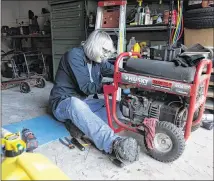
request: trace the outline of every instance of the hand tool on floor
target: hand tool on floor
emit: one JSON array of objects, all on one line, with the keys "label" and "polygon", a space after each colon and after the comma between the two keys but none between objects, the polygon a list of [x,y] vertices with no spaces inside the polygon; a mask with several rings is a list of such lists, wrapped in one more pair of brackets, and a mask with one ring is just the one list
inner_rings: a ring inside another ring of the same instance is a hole
[{"label": "hand tool on floor", "polygon": [[71,142],[82,151],[86,150],[85,149],[85,148],[77,139],[73,137],[72,139],[71,137]]},{"label": "hand tool on floor", "polygon": [[81,140],[86,144],[81,144],[84,146],[88,146],[93,144],[86,138],[84,137],[81,137]]},{"label": "hand tool on floor", "polygon": [[26,144],[26,152],[31,152],[38,147],[38,142],[35,136],[32,131],[26,128],[23,128],[22,133],[22,139]]},{"label": "hand tool on floor", "polygon": [[75,147],[70,140],[66,137],[65,136],[65,140],[69,143],[67,143],[63,140],[60,138],[59,139],[60,142],[64,145],[70,149],[74,149]]}]

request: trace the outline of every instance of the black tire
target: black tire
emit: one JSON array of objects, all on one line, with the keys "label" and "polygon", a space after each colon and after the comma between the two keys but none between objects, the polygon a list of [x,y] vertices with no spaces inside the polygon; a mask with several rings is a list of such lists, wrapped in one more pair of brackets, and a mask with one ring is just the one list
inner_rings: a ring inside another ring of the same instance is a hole
[{"label": "black tire", "polygon": [[44,78],[38,78],[36,81],[36,87],[40,88],[44,88],[46,84],[46,82]]},{"label": "black tire", "polygon": [[189,10],[184,13],[184,17],[185,19],[188,18],[201,17],[208,16],[212,16],[213,18],[214,14],[214,7],[209,7],[205,8],[201,8],[197,9]]},{"label": "black tire", "polygon": [[184,25],[186,28],[193,29],[198,29],[213,28],[214,26],[214,17],[208,16],[209,17],[205,17],[189,18],[184,20]]},{"label": "black tire", "polygon": [[22,82],[20,85],[20,92],[25,93],[29,93],[31,90],[30,84],[27,82]]},{"label": "black tire", "polygon": [[[156,130],[154,142],[155,147],[154,149],[150,149],[147,147],[148,152],[151,157],[158,161],[167,163],[168,162],[172,162],[179,158],[182,154],[184,152],[185,146],[185,141],[182,130],[181,130],[173,124],[169,122],[162,121],[158,121],[156,125]],[[159,134],[161,133],[168,136],[171,140],[172,144],[170,150],[167,152],[163,152],[159,150],[158,151],[157,145],[155,140],[157,139],[158,134]]]}]

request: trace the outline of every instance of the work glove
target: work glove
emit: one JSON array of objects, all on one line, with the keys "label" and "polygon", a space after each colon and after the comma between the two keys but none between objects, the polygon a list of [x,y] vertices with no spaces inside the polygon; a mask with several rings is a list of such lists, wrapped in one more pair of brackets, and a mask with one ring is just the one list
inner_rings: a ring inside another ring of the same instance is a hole
[{"label": "work glove", "polygon": [[174,62],[176,66],[188,67],[197,66],[200,61],[205,58],[203,55],[194,55],[190,56],[186,55],[179,55],[179,56],[173,59],[172,62]]},{"label": "work glove", "polygon": [[180,57],[176,57],[173,61],[175,64],[175,66],[190,67],[189,66],[184,59]]}]

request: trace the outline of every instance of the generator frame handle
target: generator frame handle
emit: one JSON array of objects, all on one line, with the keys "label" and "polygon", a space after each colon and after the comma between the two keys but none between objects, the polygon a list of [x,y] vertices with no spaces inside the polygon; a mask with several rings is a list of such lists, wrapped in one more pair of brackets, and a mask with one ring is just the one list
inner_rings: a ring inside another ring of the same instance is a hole
[{"label": "generator frame handle", "polygon": [[[141,57],[140,53],[132,52],[126,52],[122,53],[117,57],[114,68],[114,79],[113,84],[109,85],[105,85],[103,86],[105,102],[106,106],[107,115],[108,119],[108,123],[112,130],[116,133],[120,132],[124,130],[129,130],[134,132],[138,132],[137,128],[134,128],[128,125],[121,122],[118,118],[116,114],[117,91],[119,86],[118,87],[118,83],[122,82],[119,80],[121,79],[120,76],[119,67],[121,60],[126,57],[136,56],[139,58]],[[112,111],[110,109],[109,95],[112,95]],[[115,121],[119,127],[117,128],[114,127],[113,124],[112,118],[113,117],[114,122]],[[111,116],[111,112],[112,113],[112,117]]]},{"label": "generator frame handle", "polygon": [[[183,95],[183,96],[188,97],[190,97],[190,99],[188,111],[188,115],[186,123],[184,137],[186,141],[190,136],[191,130],[192,125],[196,125],[197,124],[201,121],[204,110],[207,95],[209,84],[210,77],[212,69],[212,61],[207,59],[202,59],[199,63],[196,69],[196,74],[195,72],[194,80],[192,84],[188,84],[190,87],[190,94],[187,96]],[[104,85],[104,95],[105,101],[108,120],[108,123],[111,128],[116,133],[120,132],[124,130],[127,130],[139,133],[137,127],[133,127],[129,124],[125,124],[118,119],[116,112],[116,103],[117,91],[119,87],[119,84],[124,84],[121,79],[121,72],[119,71],[119,67],[121,60],[126,57],[136,56],[139,58],[141,57],[139,53],[131,52],[125,52],[120,54],[117,58],[115,63],[114,74],[114,79],[113,84],[109,85]],[[204,92],[203,97],[199,100],[201,101],[196,101],[197,97],[197,92],[199,88],[199,87],[203,82],[204,84]],[[200,111],[198,117],[198,119],[193,122],[193,119],[195,111],[195,110],[200,107]],[[109,98],[110,94],[112,97],[112,110],[110,110],[110,105]],[[113,119],[119,127],[115,128],[113,124]],[[206,72],[203,76],[202,74],[204,68],[207,68]],[[161,77],[161,80],[169,81],[170,80],[162,79]],[[182,82],[174,81],[173,82],[181,83]],[[154,90],[151,87],[150,90]]]},{"label": "generator frame handle", "polygon": [[[189,107],[188,111],[188,115],[186,123],[184,137],[186,141],[189,138],[191,131],[192,126],[197,125],[201,120],[204,112],[207,95],[209,84],[211,74],[212,70],[212,61],[208,59],[204,59],[200,61],[196,69],[196,71],[194,79],[193,84],[191,84],[191,91]],[[197,94],[194,94],[194,92],[198,93],[197,92],[199,88],[200,84],[202,84],[203,82],[205,86],[204,89],[203,99],[200,105],[197,105]],[[194,115],[196,108],[197,107],[201,107],[200,110],[197,120],[193,122]],[[205,74],[202,79],[202,73],[205,67],[207,69]]]}]

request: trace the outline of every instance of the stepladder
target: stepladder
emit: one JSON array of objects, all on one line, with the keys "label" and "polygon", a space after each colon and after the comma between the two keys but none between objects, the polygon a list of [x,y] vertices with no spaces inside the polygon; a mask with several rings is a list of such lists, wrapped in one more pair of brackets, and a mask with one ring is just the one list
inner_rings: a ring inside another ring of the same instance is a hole
[{"label": "stepladder", "polygon": [[[126,10],[127,2],[126,0],[122,0],[112,1],[104,0],[106,1],[99,1],[98,3],[97,14],[96,19],[95,30],[101,30],[106,32],[110,34],[115,33],[117,36],[118,37],[117,42],[117,55],[118,55],[124,52],[126,48],[125,38],[126,34]],[[117,92],[117,100],[120,101],[121,97],[121,89],[119,88]],[[110,12],[107,12],[107,8],[111,8],[113,7],[118,9],[114,10],[111,9]],[[123,68],[123,61],[121,61],[119,65],[120,68]],[[114,18],[116,18],[119,13],[118,22],[116,22],[117,20]],[[113,22],[108,24],[110,26],[107,26],[107,24],[108,20],[110,23],[111,21]]]}]

